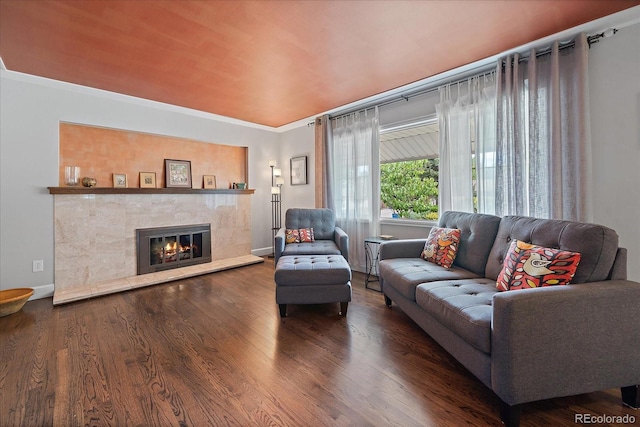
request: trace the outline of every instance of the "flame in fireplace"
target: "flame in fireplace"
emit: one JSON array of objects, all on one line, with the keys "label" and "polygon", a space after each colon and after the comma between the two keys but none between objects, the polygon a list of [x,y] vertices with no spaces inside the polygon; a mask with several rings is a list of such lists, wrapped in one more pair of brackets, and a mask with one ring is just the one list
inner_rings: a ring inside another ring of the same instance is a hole
[{"label": "flame in fireplace", "polygon": [[163,249],[165,262],[168,261],[175,261],[181,259],[189,258],[192,248],[196,252],[198,247],[194,244],[186,245],[181,245],[177,242],[170,242],[165,245]]}]

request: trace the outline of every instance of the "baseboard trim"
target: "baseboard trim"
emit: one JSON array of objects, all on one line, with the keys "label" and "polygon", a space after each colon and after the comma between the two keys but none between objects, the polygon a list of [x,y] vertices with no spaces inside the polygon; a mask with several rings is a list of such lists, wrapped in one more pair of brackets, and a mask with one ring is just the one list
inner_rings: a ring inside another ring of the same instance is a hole
[{"label": "baseboard trim", "polygon": [[273,249],[272,247],[269,247],[265,248],[261,248],[253,249],[251,250],[251,254],[257,256],[267,256],[273,254]]},{"label": "baseboard trim", "polygon": [[54,291],[54,284],[46,284],[48,285],[44,285],[33,287],[31,288],[34,290],[34,294],[28,299],[30,300],[35,300],[44,298],[53,297]]}]

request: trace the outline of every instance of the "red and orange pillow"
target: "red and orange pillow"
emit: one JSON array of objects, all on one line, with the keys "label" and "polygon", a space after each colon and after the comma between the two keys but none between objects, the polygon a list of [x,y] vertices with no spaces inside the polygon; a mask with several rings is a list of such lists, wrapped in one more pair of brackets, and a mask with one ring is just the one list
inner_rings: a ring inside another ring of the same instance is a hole
[{"label": "red and orange pillow", "polygon": [[515,290],[557,285],[567,285],[574,276],[581,258],[580,253],[542,247],[516,240],[512,240],[504,260],[503,267],[498,277],[496,286],[499,291]]},{"label": "red and orange pillow", "polygon": [[459,245],[461,233],[459,229],[442,228],[438,227],[433,227],[430,232],[421,255],[421,257],[427,261],[437,264],[445,268],[450,268],[455,259]]},{"label": "red and orange pillow", "polygon": [[285,241],[287,244],[292,243],[297,243],[314,242],[315,238],[313,228],[305,228],[301,229],[285,229]]}]

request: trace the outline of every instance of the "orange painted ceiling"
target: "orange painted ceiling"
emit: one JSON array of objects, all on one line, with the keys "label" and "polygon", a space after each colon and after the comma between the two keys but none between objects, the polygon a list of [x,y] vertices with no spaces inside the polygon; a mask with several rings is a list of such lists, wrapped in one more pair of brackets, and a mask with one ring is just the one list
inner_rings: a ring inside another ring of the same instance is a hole
[{"label": "orange painted ceiling", "polygon": [[482,59],[561,31],[639,4],[636,0],[374,1],[166,1],[92,0],[52,1],[0,0],[0,55],[7,69],[204,111],[259,124],[277,127]]}]

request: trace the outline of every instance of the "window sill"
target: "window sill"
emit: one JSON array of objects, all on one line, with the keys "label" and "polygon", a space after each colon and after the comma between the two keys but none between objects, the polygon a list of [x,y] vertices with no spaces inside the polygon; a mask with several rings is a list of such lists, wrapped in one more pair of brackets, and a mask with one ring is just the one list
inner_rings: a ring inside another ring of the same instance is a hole
[{"label": "window sill", "polygon": [[385,218],[380,220],[380,225],[393,225],[411,227],[417,227],[422,228],[433,227],[437,225],[437,221],[425,220],[418,220],[395,218]]}]

